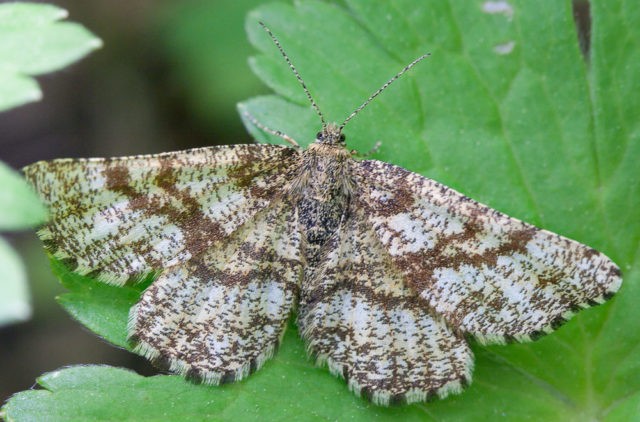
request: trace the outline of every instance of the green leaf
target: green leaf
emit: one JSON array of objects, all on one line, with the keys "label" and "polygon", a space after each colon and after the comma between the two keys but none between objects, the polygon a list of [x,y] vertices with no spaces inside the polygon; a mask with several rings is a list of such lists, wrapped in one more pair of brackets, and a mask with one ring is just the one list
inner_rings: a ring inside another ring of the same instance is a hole
[{"label": "green leaf", "polygon": [[[19,393],[12,397],[3,409],[6,420],[62,420],[66,421],[109,420],[249,420],[279,421],[296,420],[303,414],[305,421],[340,420],[349,409],[363,405],[348,394],[334,394],[336,380],[319,369],[311,367],[296,367],[295,378],[287,367],[297,362],[287,361],[287,356],[278,356],[259,373],[255,375],[251,383],[244,382],[218,387],[194,385],[177,376],[156,376],[145,378],[125,369],[102,366],[75,366],[48,373],[39,378],[37,383],[46,390],[33,390]],[[408,421],[422,420],[417,409],[375,409],[380,420],[394,420],[398,416]],[[301,393],[294,396],[284,393],[286,388],[273,388],[273,378],[291,390],[299,390],[307,396],[313,396],[313,404],[322,403],[322,407],[311,409],[309,400],[299,401]],[[294,336],[288,336],[283,344],[299,353],[305,354],[303,350],[296,350],[298,343],[288,341]],[[315,381],[319,376],[322,380],[318,385]],[[306,375],[311,375],[311,382],[307,381]]]},{"label": "green leaf", "polygon": [[23,178],[4,163],[0,162],[0,192],[0,204],[7,204],[0,211],[0,230],[16,230],[35,226],[44,223],[47,217],[47,212],[40,200]]},{"label": "green leaf", "polygon": [[[0,202],[3,206],[0,210],[0,230],[14,230],[28,228],[44,222],[47,215],[46,210],[39,199],[21,176],[5,164],[0,162]],[[0,238],[0,326],[26,320],[31,316],[31,308],[26,273],[22,262],[19,256],[15,251],[4,239]]]},{"label": "green leaf", "polygon": [[[379,419],[462,420],[626,420],[637,417],[640,382],[640,301],[638,260],[640,256],[640,173],[635,170],[640,144],[637,116],[640,87],[640,51],[634,48],[640,38],[640,12],[631,3],[592,1],[592,52],[587,62],[580,56],[570,2],[542,2],[510,1],[512,13],[493,13],[480,2],[445,2],[344,0],[345,7],[317,1],[298,1],[295,5],[275,4],[261,7],[251,14],[247,24],[251,40],[261,52],[251,63],[258,75],[283,97],[261,97],[239,105],[264,124],[292,135],[307,145],[320,126],[297,83],[257,20],[265,22],[277,35],[329,120],[341,121],[386,80],[417,56],[429,50],[433,55],[392,86],[349,124],[346,130],[348,146],[366,152],[378,139],[384,143],[376,157],[434,178],[507,213],[591,245],[612,257],[623,269],[625,281],[618,296],[605,305],[582,312],[555,333],[533,343],[485,347],[474,345],[476,364],[473,383],[463,394],[421,405],[385,409],[373,406],[349,394],[344,382],[333,377],[324,369],[315,368],[305,356],[303,344],[290,328],[276,358],[241,383],[216,388],[196,386],[167,375],[144,379],[112,368],[97,374],[94,368],[70,368],[77,390],[42,381],[47,391],[20,392],[3,408],[9,419],[29,419],[28,411],[57,409],[58,419],[86,418],[148,419],[285,420],[375,420]],[[71,291],[64,305],[102,337],[123,345],[128,307],[137,288],[106,289],[92,281],[79,278],[64,283]],[[81,397],[92,398],[86,409],[81,407]]]},{"label": "green leaf", "polygon": [[7,324],[27,320],[31,314],[31,306],[29,300],[29,296],[25,269],[19,256],[7,242],[0,237],[0,327]]},{"label": "green leaf", "polygon": [[68,271],[61,262],[51,259],[51,265],[54,273],[69,292],[58,297],[58,301],[70,315],[106,340],[120,347],[127,348],[126,331],[129,309],[136,303],[143,288],[149,284],[151,277],[145,281],[134,286],[118,287],[106,284]]},{"label": "green leaf", "polygon": [[101,46],[101,41],[80,25],[58,21],[67,17],[67,11],[51,5],[30,3],[0,3],[0,111],[41,99],[42,94],[35,80],[29,77],[58,70],[80,59],[93,50]]}]

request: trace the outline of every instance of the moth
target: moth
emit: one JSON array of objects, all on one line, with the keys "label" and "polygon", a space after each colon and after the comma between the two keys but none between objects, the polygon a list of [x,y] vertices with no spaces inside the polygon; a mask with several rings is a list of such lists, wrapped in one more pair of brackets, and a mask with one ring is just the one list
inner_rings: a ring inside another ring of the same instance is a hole
[{"label": "moth", "polygon": [[376,96],[425,56],[416,59],[380,88],[339,125],[327,123],[298,72],[271,31],[264,26],[292,70],[323,123],[315,141],[304,151],[288,136],[265,127],[248,115],[249,120],[265,131],[279,135],[294,145],[235,145],[129,157],[41,161],[24,168],[24,174],[50,209],[50,220],[38,233],[50,253],[76,271],[116,286],[138,281],[153,271],[159,274],[131,310],[127,334],[136,352],[185,377],[212,385],[239,380],[261,367],[276,351],[291,313],[297,310],[297,325],[311,355],[334,374],[344,378],[352,391],[380,405],[418,402],[459,392],[471,381],[473,359],[467,336],[485,344],[532,340],[555,329],[579,309],[602,303],[621,287],[621,272],[610,259],[590,247],[509,217],[432,180],[399,167],[376,160],[356,160],[345,145],[344,126]]}]

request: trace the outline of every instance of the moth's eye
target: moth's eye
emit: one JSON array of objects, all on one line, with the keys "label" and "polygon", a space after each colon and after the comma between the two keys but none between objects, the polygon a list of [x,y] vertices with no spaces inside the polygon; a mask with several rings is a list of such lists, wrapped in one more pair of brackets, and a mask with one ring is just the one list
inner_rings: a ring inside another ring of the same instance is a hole
[{"label": "moth's eye", "polygon": [[316,139],[321,139],[323,138],[323,134],[322,132],[318,132],[316,135]]},{"label": "moth's eye", "polygon": [[346,138],[344,134],[340,134],[339,138],[340,142],[344,142]]}]

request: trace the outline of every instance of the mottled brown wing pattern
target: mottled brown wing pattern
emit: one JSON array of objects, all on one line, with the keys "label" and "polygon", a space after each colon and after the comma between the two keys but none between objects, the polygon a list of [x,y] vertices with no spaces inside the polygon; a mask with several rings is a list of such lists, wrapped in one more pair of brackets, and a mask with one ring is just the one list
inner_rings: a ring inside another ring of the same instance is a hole
[{"label": "mottled brown wing pattern", "polygon": [[601,303],[619,289],[621,282],[620,271],[609,258],[589,247],[517,220],[476,202],[443,185],[393,165],[373,160],[354,164],[354,172],[359,189],[353,200],[356,208],[362,210],[393,265],[412,289],[423,298],[433,314],[442,316],[452,328],[471,335],[483,342],[503,342],[508,339],[527,340],[551,331],[578,309]]},{"label": "mottled brown wing pattern", "polygon": [[419,402],[436,395],[442,397],[452,392],[459,392],[470,381],[473,363],[472,354],[464,338],[451,330],[444,321],[429,313],[429,305],[405,284],[403,275],[395,266],[361,210],[355,206],[345,216],[336,234],[325,246],[324,260],[314,269],[307,269],[301,295],[298,323],[302,335],[308,343],[308,347],[319,363],[326,363],[331,372],[346,379],[351,390],[381,405],[404,402]]},{"label": "mottled brown wing pattern", "polygon": [[298,228],[298,214],[290,205],[282,201],[275,201],[272,205],[262,210],[233,234],[198,257],[166,269],[143,294],[139,302],[130,310],[129,337],[136,345],[136,351],[169,369],[195,380],[211,384],[217,384],[241,379],[260,367],[275,351],[284,332],[288,317],[297,296],[302,274],[301,253],[301,234]]},{"label": "mottled brown wing pattern", "polygon": [[273,193],[287,184],[298,153],[293,149],[271,145],[238,145],[195,149],[177,152],[106,159],[63,159],[36,163],[23,169],[26,177],[34,186],[50,210],[50,221],[39,233],[51,253],[58,259],[67,260],[75,271],[81,274],[91,273],[104,282],[120,285],[132,278],[138,278],[152,271],[186,262],[218,243],[270,203]]}]

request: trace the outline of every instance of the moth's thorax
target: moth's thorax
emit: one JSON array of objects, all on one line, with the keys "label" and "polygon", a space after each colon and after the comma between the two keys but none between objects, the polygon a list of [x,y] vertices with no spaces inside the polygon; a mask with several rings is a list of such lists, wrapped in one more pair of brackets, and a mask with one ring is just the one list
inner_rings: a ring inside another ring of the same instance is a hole
[{"label": "moth's thorax", "polygon": [[352,158],[352,153],[346,149],[345,145],[332,144],[320,142],[317,139],[315,143],[310,144],[308,148],[304,152],[304,156],[324,157],[341,161]]}]

